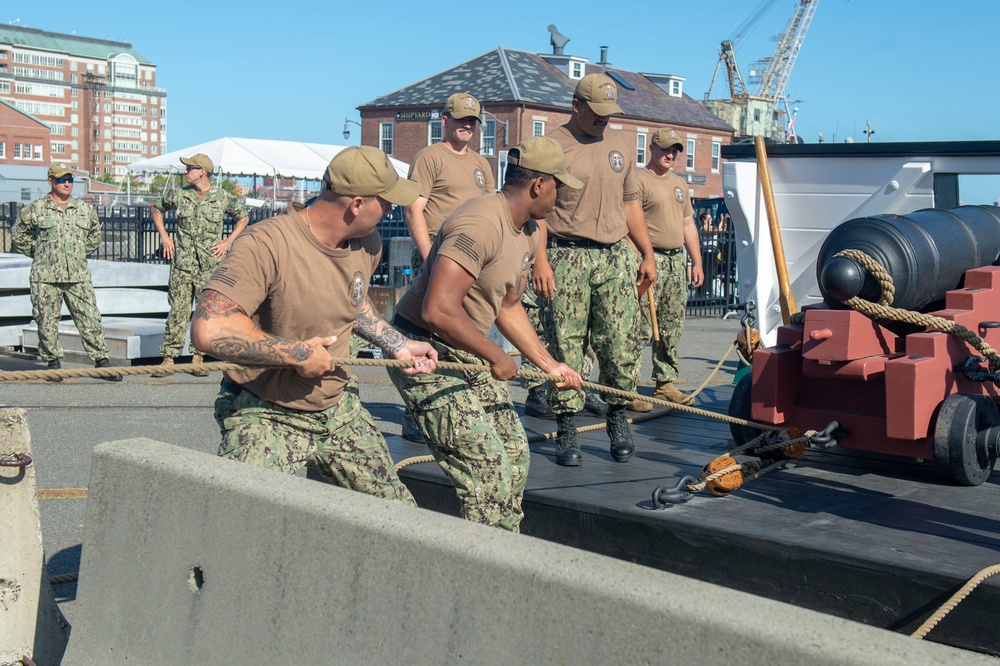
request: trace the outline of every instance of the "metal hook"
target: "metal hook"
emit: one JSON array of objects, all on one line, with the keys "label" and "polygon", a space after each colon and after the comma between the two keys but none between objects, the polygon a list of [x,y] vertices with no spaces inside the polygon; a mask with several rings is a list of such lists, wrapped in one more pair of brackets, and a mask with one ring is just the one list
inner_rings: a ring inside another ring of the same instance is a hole
[{"label": "metal hook", "polygon": [[833,432],[840,427],[838,421],[831,421],[823,430],[818,432],[810,438],[808,443],[811,448],[831,448],[837,446],[837,441],[833,437]]},{"label": "metal hook", "polygon": [[652,502],[655,509],[659,509],[669,504],[675,504],[688,502],[695,494],[685,488],[689,484],[697,483],[698,480],[692,476],[688,475],[683,477],[675,486],[671,487],[658,486],[652,493]]}]

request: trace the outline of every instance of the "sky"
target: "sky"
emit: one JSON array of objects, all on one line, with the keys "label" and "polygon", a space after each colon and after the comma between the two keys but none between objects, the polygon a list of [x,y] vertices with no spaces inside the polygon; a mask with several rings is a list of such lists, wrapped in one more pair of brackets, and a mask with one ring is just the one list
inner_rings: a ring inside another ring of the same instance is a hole
[{"label": "sky", "polygon": [[[685,92],[696,99],[704,97],[717,63],[720,41],[737,37],[737,31],[767,0],[648,1],[611,3],[532,1],[441,3],[396,2],[286,2],[178,2],[145,4],[139,9],[95,9],[97,3],[61,3],[57,12],[47,3],[3,3],[0,21],[43,30],[124,41],[157,67],[157,85],[168,90],[168,151],[227,136],[356,145],[360,128],[351,124],[352,139],[343,140],[344,118],[360,121],[357,106],[499,47],[550,54],[549,23],[570,39],[565,52],[598,62],[603,45],[614,68],[685,76]],[[865,141],[866,121],[872,125],[871,142],[1000,139],[996,38],[1000,9],[997,0],[814,0],[820,2],[785,91],[798,107],[796,130],[805,142],[816,142],[821,131],[827,142]],[[737,60],[745,75],[751,62],[774,52],[772,37],[784,29],[798,1],[771,0],[770,10],[735,42]],[[967,203],[991,203],[1000,198],[1000,179],[990,178],[962,190]],[[725,97],[721,75],[712,97]],[[982,201],[967,201],[974,188]]]}]

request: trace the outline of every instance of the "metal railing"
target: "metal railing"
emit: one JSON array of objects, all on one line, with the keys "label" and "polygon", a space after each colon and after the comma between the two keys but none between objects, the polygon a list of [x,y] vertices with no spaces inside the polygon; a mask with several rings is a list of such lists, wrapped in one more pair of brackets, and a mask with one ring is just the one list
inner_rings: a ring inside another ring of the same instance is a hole
[{"label": "metal railing", "polygon": [[[160,240],[153,224],[149,205],[127,206],[94,206],[103,226],[102,243],[90,257],[96,259],[161,264],[166,262],[160,250]],[[731,230],[700,234],[705,280],[701,288],[689,290],[686,315],[693,317],[723,316],[736,302],[736,289],[735,232]],[[371,278],[371,285],[393,286],[390,266],[409,265],[409,257],[398,257],[391,261],[390,238],[409,236],[402,209],[396,206],[391,214],[382,219],[377,228],[382,236],[383,250],[380,264]],[[12,228],[23,203],[0,203],[0,252],[13,252],[11,234]],[[267,207],[249,210],[250,224],[266,219],[275,213]],[[176,216],[174,210],[164,213],[164,223],[169,234],[176,232]],[[235,221],[227,216],[224,226],[226,235],[232,231]]]}]

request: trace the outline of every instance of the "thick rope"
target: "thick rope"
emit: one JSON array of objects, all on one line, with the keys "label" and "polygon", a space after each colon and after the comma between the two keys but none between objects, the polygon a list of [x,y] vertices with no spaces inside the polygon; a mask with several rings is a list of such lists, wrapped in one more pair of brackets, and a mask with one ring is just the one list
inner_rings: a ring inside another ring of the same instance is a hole
[{"label": "thick rope", "polygon": [[910,635],[914,638],[922,639],[981,583],[991,577],[1000,573],[1000,564],[984,568],[976,574],[915,631]]},{"label": "thick rope", "polygon": [[[846,305],[872,319],[883,319],[901,322],[940,331],[956,337],[975,349],[984,357],[988,359],[990,367],[994,370],[1000,368],[1000,354],[974,332],[953,321],[927,314],[891,307],[894,296],[894,288],[891,276],[877,261],[863,251],[852,249],[848,249],[837,253],[834,257],[847,257],[855,261],[872,274],[881,287],[881,295],[877,304],[855,296],[842,302]],[[805,322],[805,313],[800,312],[791,318],[790,323],[801,325]]]}]

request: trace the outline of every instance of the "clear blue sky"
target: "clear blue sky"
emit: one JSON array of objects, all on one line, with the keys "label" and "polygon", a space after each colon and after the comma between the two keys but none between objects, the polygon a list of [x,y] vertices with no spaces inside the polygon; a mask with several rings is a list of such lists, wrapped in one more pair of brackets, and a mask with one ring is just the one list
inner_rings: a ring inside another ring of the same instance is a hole
[{"label": "clear blue sky", "polygon": [[[686,76],[685,92],[698,99],[706,92],[718,58],[718,47],[761,5],[760,0],[703,0],[699,2],[494,2],[422,3],[397,1],[316,3],[291,0],[284,2],[173,2],[114,9],[92,3],[31,4],[1,9],[0,20],[34,28],[130,42],[139,53],[157,65],[157,83],[168,90],[168,150],[174,150],[224,136],[341,143],[344,116],[359,120],[356,106],[500,46],[542,53],[550,52],[548,25],[553,22],[570,40],[565,52],[598,61],[602,44],[608,46],[613,67]],[[865,119],[872,123],[874,141],[960,140],[999,139],[1000,88],[995,77],[1000,6],[996,0],[821,0],[786,90],[792,99],[800,101],[796,129],[806,142],[815,142],[822,131],[828,141],[864,140]],[[796,0],[776,0],[765,16],[736,45],[740,68],[774,51],[770,37],[784,29]],[[1000,188],[991,181],[977,188],[980,201],[969,201],[970,188],[965,189],[967,203],[985,203],[1000,198]],[[358,142],[357,126],[352,125],[351,143]],[[722,85],[716,83],[716,97],[725,94]]]}]

